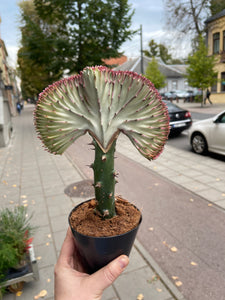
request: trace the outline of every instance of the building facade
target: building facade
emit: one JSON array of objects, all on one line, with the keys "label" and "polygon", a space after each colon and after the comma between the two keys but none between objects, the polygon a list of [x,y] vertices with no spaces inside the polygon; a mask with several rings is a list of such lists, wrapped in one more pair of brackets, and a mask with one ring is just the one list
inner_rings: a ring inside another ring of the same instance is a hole
[{"label": "building facade", "polygon": [[16,116],[16,103],[19,99],[19,92],[16,80],[15,71],[8,65],[7,60],[8,53],[7,52],[4,41],[0,38],[0,147],[6,146],[9,142],[11,136],[12,130],[12,116]]},{"label": "building facade", "polygon": [[205,22],[206,26],[207,38],[206,38],[208,49],[208,55],[216,55],[217,62],[215,68],[218,73],[218,83],[211,87],[211,95],[213,102],[220,103],[225,103],[225,9],[220,12],[209,18]]},{"label": "building facade", "polygon": [[[178,90],[194,90],[188,84],[188,82],[185,76],[186,72],[187,65],[166,65],[160,58],[156,58],[158,63],[158,67],[161,73],[165,76],[166,80],[166,85],[158,91],[163,93]],[[135,73],[141,74],[141,63],[143,63],[143,73],[144,75],[149,62],[151,62],[151,58],[144,56],[143,57],[143,62],[141,62],[141,57],[131,58],[121,65],[113,69],[116,69],[114,70],[130,71],[137,72]]]}]

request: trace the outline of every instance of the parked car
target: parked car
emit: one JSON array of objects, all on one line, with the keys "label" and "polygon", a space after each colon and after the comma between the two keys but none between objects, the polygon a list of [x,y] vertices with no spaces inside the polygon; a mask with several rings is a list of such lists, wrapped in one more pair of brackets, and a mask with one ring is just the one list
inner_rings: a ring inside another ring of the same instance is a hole
[{"label": "parked car", "polygon": [[167,100],[175,100],[176,98],[176,94],[171,92],[163,92],[165,93],[160,93],[163,98]]},{"label": "parked car", "polygon": [[173,93],[177,98],[182,99],[187,97],[188,95],[187,91],[179,90],[175,90],[170,92]]},{"label": "parked car", "polygon": [[170,120],[170,133],[173,134],[179,134],[183,131],[189,128],[191,128],[190,127],[192,123],[191,113],[187,110],[183,109],[167,100],[163,100],[164,102],[167,106],[169,114]]},{"label": "parked car", "polygon": [[225,155],[225,111],[224,111],[212,118],[207,119],[193,123],[189,131],[189,137],[190,143],[194,152],[200,154],[204,154],[208,151],[213,152],[220,154]]},{"label": "parked car", "polygon": [[196,100],[196,98],[202,97],[202,91],[200,90],[188,90],[185,98],[184,97],[184,102],[192,102]]}]

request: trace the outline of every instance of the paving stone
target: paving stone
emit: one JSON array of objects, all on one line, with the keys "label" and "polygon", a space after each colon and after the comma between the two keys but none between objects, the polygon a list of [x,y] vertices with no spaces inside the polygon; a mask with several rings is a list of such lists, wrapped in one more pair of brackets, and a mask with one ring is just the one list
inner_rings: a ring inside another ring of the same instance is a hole
[{"label": "paving stone", "polygon": [[215,201],[215,204],[225,209],[225,200],[221,200],[219,201]]},{"label": "paving stone", "polygon": [[48,217],[47,212],[43,213],[35,213],[32,218],[32,224],[35,226],[41,227],[44,226],[49,225],[49,221]]},{"label": "paving stone", "polygon": [[6,292],[3,296],[3,300],[15,300],[16,298],[15,294],[9,293],[11,292]]},{"label": "paving stone", "polygon": [[225,182],[224,180],[218,181],[215,182],[215,179],[214,182],[209,182],[208,185],[212,187],[217,190],[225,193]]},{"label": "paving stone", "polygon": [[55,245],[57,252],[57,257],[58,255],[58,254],[60,251],[63,243],[66,236],[67,229],[63,229],[65,230],[54,232],[53,231],[53,236],[55,244]]},{"label": "paving stone", "polygon": [[181,175],[173,177],[173,182],[177,183],[178,184],[183,183],[181,184],[187,183],[192,181],[193,180],[189,177],[184,175]]},{"label": "paving stone", "polygon": [[206,185],[194,180],[191,180],[187,182],[180,182],[180,186],[181,185],[187,189],[193,191],[191,192],[202,191],[208,189],[208,187]]},{"label": "paving stone", "polygon": [[64,192],[65,186],[60,184],[58,185],[52,186],[48,186],[44,187],[44,192],[46,196],[46,197],[53,196],[60,194],[63,194]]},{"label": "paving stone", "polygon": [[54,297],[54,266],[50,266],[45,268],[39,269],[39,277],[40,277],[38,281],[32,281],[24,284],[23,292],[20,299],[27,300],[31,300],[43,290],[47,290],[47,295],[45,299],[51,298],[50,299]]},{"label": "paving stone", "polygon": [[[144,294],[144,299],[165,300],[171,297],[171,296],[167,289],[163,285],[160,280],[151,280],[154,278],[155,274],[150,268],[146,267],[129,273],[123,274],[118,278],[114,284],[118,294],[121,299],[137,299],[138,294]],[[129,289],[127,284],[129,281]]]},{"label": "paving stone", "polygon": [[[48,242],[52,241],[53,237],[52,238],[51,230],[50,226],[43,226],[36,228],[34,235],[34,239],[33,242],[34,246],[43,245],[44,245]],[[51,238],[49,238],[49,235],[51,235]]]},{"label": "paving stone", "polygon": [[52,217],[51,219],[51,223],[53,232],[55,232],[65,230],[68,228],[68,215],[60,215],[62,216]]},{"label": "paving stone", "polygon": [[133,247],[130,254],[129,259],[129,264],[127,268],[125,269],[124,274],[127,273],[131,272],[140,268],[146,267],[147,265],[146,261],[144,259],[139,253],[135,247]]},{"label": "paving stone", "polygon": [[52,205],[49,205],[48,208],[50,218],[56,217],[62,215],[69,215],[70,211],[72,210],[73,206],[71,201],[65,201],[63,204],[63,201],[59,203],[61,204],[56,204],[56,203]]},{"label": "paving stone", "polygon": [[119,300],[115,292],[115,291],[111,285],[110,287],[106,289],[103,293],[102,300]]},{"label": "paving stone", "polygon": [[47,205],[50,207],[55,206],[59,206],[64,207],[62,206],[69,207],[72,202],[70,198],[70,197],[67,196],[64,192],[64,190],[62,193],[50,196],[48,196],[46,197]]},{"label": "paving stone", "polygon": [[29,188],[29,187],[24,188],[26,187],[21,187],[21,195],[26,195],[27,197],[31,197],[35,198],[40,197],[40,199],[43,199],[44,194],[43,193],[43,189],[41,185],[39,185],[34,186]]},{"label": "paving stone", "polygon": [[52,242],[50,241],[46,243],[38,246],[35,246],[35,252],[36,258],[40,258],[38,261],[38,266],[39,270],[43,268],[43,267],[47,267],[55,264],[56,262],[56,256],[54,246]]},{"label": "paving stone", "polygon": [[224,197],[223,197],[221,192],[217,191],[216,189],[210,188],[208,189],[207,189],[203,191],[196,191],[197,194],[209,200],[210,201],[214,202],[222,200],[224,200]]}]

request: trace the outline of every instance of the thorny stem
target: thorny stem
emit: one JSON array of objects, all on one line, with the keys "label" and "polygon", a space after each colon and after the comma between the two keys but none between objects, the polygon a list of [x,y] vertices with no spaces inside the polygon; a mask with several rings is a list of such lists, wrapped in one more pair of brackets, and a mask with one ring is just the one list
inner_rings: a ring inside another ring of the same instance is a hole
[{"label": "thorny stem", "polygon": [[106,153],[102,151],[97,142],[93,139],[93,143],[95,147],[95,160],[92,166],[94,173],[94,179],[95,197],[97,202],[97,206],[96,208],[98,212],[104,218],[111,218],[116,215],[115,206],[115,200],[114,196],[115,190],[115,184],[116,182],[115,177],[116,175],[114,169],[114,155],[115,151],[116,139],[110,148]]}]

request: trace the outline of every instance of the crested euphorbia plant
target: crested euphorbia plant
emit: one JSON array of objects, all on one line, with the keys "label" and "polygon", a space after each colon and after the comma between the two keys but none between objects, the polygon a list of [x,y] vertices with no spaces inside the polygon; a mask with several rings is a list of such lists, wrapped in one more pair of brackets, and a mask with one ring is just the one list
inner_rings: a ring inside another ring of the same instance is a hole
[{"label": "crested euphorbia plant", "polygon": [[102,66],[87,67],[79,74],[59,81],[46,88],[40,95],[35,112],[35,121],[36,129],[40,137],[44,144],[51,153],[57,154],[61,154],[79,137],[88,132],[93,139],[93,144],[95,148],[95,158],[94,162],[91,166],[94,171],[94,178],[95,196],[97,203],[97,211],[104,218],[111,218],[116,215],[114,189],[115,191],[116,174],[114,168],[114,156],[116,141],[120,132],[124,133],[143,156],[150,160],[155,158],[161,153],[169,132],[169,122],[167,109],[161,98],[151,82],[147,79],[135,73],[126,71],[114,71]]}]

